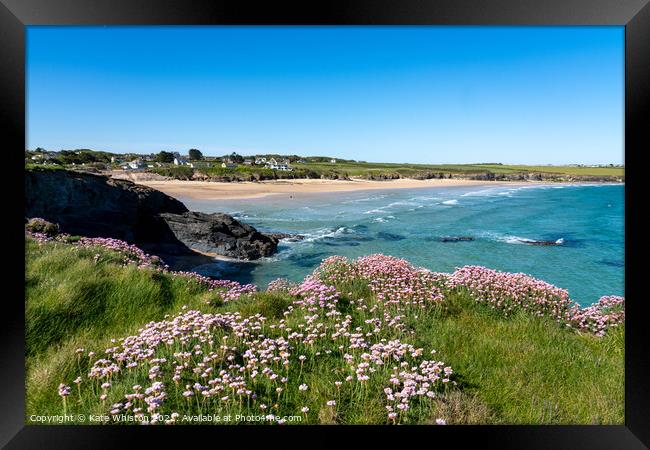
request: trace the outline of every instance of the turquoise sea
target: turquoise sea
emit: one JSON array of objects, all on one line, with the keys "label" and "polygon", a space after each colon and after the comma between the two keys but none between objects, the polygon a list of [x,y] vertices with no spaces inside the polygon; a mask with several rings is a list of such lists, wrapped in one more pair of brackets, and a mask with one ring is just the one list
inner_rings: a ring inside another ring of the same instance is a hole
[{"label": "turquoise sea", "polygon": [[[218,261],[196,268],[197,272],[256,284],[263,289],[270,280],[280,277],[298,281],[313,270],[323,258],[333,255],[355,257],[372,253],[382,253],[404,258],[417,265],[441,272],[451,272],[462,265],[480,265],[504,271],[526,273],[568,290],[572,299],[583,305],[591,304],[603,295],[624,295],[624,186],[607,184],[557,185],[496,185],[395,189],[320,194],[280,195],[251,199],[207,201],[181,198],[190,210],[228,213],[260,230],[304,234],[306,239],[296,242],[281,241],[277,255],[254,262],[228,263]],[[528,240],[561,240],[561,246],[534,246],[521,242]],[[441,242],[440,237],[471,236],[473,241]]]}]

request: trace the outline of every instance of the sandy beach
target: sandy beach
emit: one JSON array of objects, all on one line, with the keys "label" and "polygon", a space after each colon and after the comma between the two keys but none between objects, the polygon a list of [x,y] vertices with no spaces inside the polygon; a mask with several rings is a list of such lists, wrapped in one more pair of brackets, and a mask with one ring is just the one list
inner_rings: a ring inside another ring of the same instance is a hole
[{"label": "sandy beach", "polygon": [[[256,182],[213,182],[169,180],[160,181],[146,180],[136,181],[137,183],[154,188],[174,197],[181,197],[202,200],[235,199],[256,198],[274,195],[288,195],[296,197],[307,194],[356,191],[363,190],[395,189],[414,188],[460,186],[494,184],[494,182],[475,180],[447,179],[431,179],[427,180],[401,179],[382,181],[374,181],[357,179],[347,180],[297,179],[299,180],[275,180]],[[511,182],[507,184],[522,184]]]}]

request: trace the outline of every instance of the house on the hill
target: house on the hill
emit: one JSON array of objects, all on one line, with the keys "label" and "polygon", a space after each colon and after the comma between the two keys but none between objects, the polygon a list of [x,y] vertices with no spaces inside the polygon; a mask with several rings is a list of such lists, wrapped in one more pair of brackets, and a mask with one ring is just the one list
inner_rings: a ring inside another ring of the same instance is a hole
[{"label": "house on the hill", "polygon": [[142,160],[138,159],[132,161],[127,164],[128,168],[135,170],[139,169],[143,169],[147,166],[146,165]]},{"label": "house on the hill", "polygon": [[289,164],[289,160],[285,160],[281,162],[277,161],[275,158],[272,158],[266,163],[265,167],[269,169],[285,171],[291,171],[292,169]]},{"label": "house on the hill", "polygon": [[230,162],[223,162],[221,165],[222,168],[233,169],[237,167],[238,166],[234,163]]},{"label": "house on the hill", "polygon": [[330,163],[334,163],[333,164],[337,163],[337,160],[333,158],[330,160]]},{"label": "house on the hill", "polygon": [[176,165],[186,165],[189,163],[184,159],[179,158],[181,157],[175,157],[173,162],[175,166]]},{"label": "house on the hill", "polygon": [[264,165],[268,162],[267,161],[265,157],[255,158],[255,164],[258,165]]}]

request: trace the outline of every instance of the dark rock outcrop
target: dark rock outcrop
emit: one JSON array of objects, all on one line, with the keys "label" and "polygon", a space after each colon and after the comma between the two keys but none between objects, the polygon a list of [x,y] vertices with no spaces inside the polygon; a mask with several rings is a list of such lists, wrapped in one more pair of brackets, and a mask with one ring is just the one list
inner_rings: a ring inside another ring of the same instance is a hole
[{"label": "dark rock outcrop", "polygon": [[277,250],[278,239],[261,233],[251,226],[240,222],[227,214],[217,213],[209,214],[197,212],[187,212],[180,214],[164,213],[160,214],[174,234],[178,239],[191,249],[204,253],[211,253],[241,259],[256,259],[273,254]]},{"label": "dark rock outcrop", "polygon": [[448,237],[441,237],[437,239],[441,242],[450,242],[469,241],[473,241],[474,239],[473,237],[469,236],[452,236]]},{"label": "dark rock outcrop", "polygon": [[165,223],[157,215],[163,212],[181,214],[189,210],[181,202],[159,191],[123,180],[117,180],[87,173],[59,170],[25,170],[25,217],[39,217],[59,224],[62,232],[93,237],[112,237],[135,243],[146,242],[174,242],[175,238]]},{"label": "dark rock outcrop", "polygon": [[59,225],[61,232],[92,237],[109,237],[121,239],[139,246],[148,252],[160,256],[166,261],[185,261],[190,257],[202,258],[191,250],[243,259],[254,259],[272,254],[277,248],[278,238],[265,235],[225,214],[207,214],[191,212],[179,201],[159,191],[125,180],[121,180],[85,173],[62,170],[49,170],[36,169],[25,171],[25,217],[39,217]]},{"label": "dark rock outcrop", "polygon": [[283,233],[270,233],[266,232],[268,233],[262,233],[264,234],[279,241],[279,240],[286,239],[290,242],[296,242],[304,239],[304,235],[297,234]]},{"label": "dark rock outcrop", "polygon": [[539,246],[556,246],[563,245],[564,241],[562,238],[555,241],[541,240],[526,240],[520,239],[519,241],[526,244],[530,245]]}]

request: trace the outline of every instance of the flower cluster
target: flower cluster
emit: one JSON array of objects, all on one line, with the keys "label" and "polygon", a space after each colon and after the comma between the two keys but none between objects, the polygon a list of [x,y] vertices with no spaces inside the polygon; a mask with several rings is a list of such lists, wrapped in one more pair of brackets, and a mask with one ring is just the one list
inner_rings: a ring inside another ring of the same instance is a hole
[{"label": "flower cluster", "polygon": [[373,254],[350,261],[345,258],[337,256],[325,259],[315,271],[315,275],[325,282],[334,284],[359,279],[366,281],[377,299],[387,304],[411,304],[423,306],[442,302],[444,298],[439,284],[446,279],[445,275],[414,267],[407,260],[380,254]]},{"label": "flower cluster", "polygon": [[[85,395],[95,395],[112,414],[149,415],[152,423],[175,423],[175,420],[159,421],[159,417],[176,417],[183,412],[220,411],[280,417],[283,405],[296,405],[306,417],[312,409],[328,409],[334,418],[343,399],[350,402],[372,382],[395,389],[397,393],[387,400],[387,423],[416,420],[408,415],[416,400],[425,401],[435,397],[434,392],[449,382],[450,369],[441,362],[422,359],[423,351],[397,339],[387,340],[381,336],[395,331],[391,324],[379,317],[354,327],[352,317],[337,310],[339,295],[335,288],[309,276],[302,284],[291,289],[296,301],[284,313],[284,318],[270,325],[260,313],[244,318],[238,313],[204,313],[191,309],[159,322],[150,322],[132,336],[118,339],[98,358],[82,349],[76,351],[77,358],[88,358],[89,369],[74,381],[80,389],[83,384]],[[322,358],[327,358],[341,376],[333,382],[328,396],[324,398],[305,381],[305,367],[313,374]],[[112,385],[124,379],[139,381],[130,389],[112,391]],[[358,300],[357,307],[368,306],[369,300]],[[359,311],[378,311],[370,306]],[[402,414],[393,417],[393,408]]]},{"label": "flower cluster", "polygon": [[290,289],[290,294],[298,298],[293,303],[305,308],[310,312],[314,312],[320,309],[335,309],[338,301],[339,295],[334,287],[326,284],[314,277],[309,276],[299,285]]},{"label": "flower cluster", "polygon": [[173,277],[180,277],[196,281],[200,284],[207,287],[209,291],[214,291],[218,298],[224,302],[227,302],[239,299],[242,295],[251,294],[257,291],[257,287],[253,284],[247,284],[243,285],[238,282],[229,280],[220,280],[211,278],[192,272],[174,271],[176,272],[170,272]]},{"label": "flower cluster", "polygon": [[167,268],[158,256],[147,254],[138,247],[118,239],[108,238],[93,238],[83,237],[76,242],[77,246],[84,248],[99,247],[117,252],[124,256],[124,265],[135,264],[140,268]]},{"label": "flower cluster", "polygon": [[502,310],[507,315],[519,310],[523,310],[539,316],[547,316],[560,320],[567,320],[572,304],[567,291],[556,287],[550,284],[522,273],[512,273],[502,272],[480,266],[466,266],[456,270],[448,280],[448,286],[454,288],[461,287],[467,289],[472,296],[479,302],[487,303],[496,309]]},{"label": "flower cluster", "polygon": [[285,293],[296,287],[296,284],[289,281],[289,280],[282,278],[278,278],[268,283],[267,291],[272,292]]},{"label": "flower cluster", "polygon": [[598,336],[603,336],[607,330],[617,326],[625,321],[625,302],[624,297],[618,296],[602,296],[597,303],[585,308],[573,308],[569,325],[579,330],[592,332]]},{"label": "flower cluster", "polygon": [[466,289],[476,301],[488,304],[495,308],[503,311],[508,315],[520,309],[538,316],[548,316],[569,327],[603,336],[607,330],[624,322],[625,318],[623,297],[613,296],[602,297],[596,304],[582,309],[570,299],[567,291],[540,280],[521,273],[506,273],[479,266],[466,266],[456,270],[449,278],[447,283],[448,287]]},{"label": "flower cluster", "polygon": [[423,398],[436,398],[436,393],[433,387],[440,383],[449,383],[453,370],[449,367],[444,366],[444,363],[430,360],[424,360],[417,366],[413,366],[409,367],[407,362],[402,362],[399,367],[394,367],[390,382],[391,386],[385,388],[384,391],[388,403],[386,407],[389,419],[395,421],[400,414],[405,414],[410,408],[411,403],[416,400]]},{"label": "flower cluster", "polygon": [[[148,254],[143,251],[138,247],[118,239],[108,238],[91,238],[87,237],[75,238],[66,233],[56,234],[56,235],[38,232],[33,232],[27,229],[25,234],[40,243],[53,241],[57,242],[61,242],[74,245],[78,248],[93,248],[97,247],[116,252],[122,256],[124,265],[135,264],[140,268],[150,268],[156,270],[168,270],[168,266],[157,256]],[[95,259],[97,262],[99,255]]]}]

